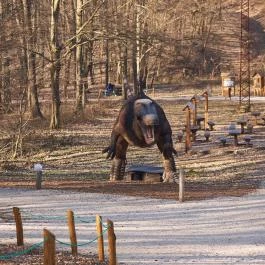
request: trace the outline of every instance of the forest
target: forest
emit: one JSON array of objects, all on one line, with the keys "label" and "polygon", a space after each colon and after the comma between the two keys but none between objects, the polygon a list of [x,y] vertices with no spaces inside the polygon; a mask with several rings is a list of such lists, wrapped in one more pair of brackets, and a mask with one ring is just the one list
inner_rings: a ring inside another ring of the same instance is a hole
[{"label": "forest", "polygon": [[50,110],[49,119],[49,127],[53,129],[60,128],[61,120],[60,105],[64,97],[74,99],[74,107],[73,114],[82,112],[91,91],[98,93],[109,83],[120,85],[123,89],[123,97],[126,98],[126,85],[131,85],[135,93],[155,82],[170,82],[175,81],[184,76],[193,76],[215,75],[218,71],[219,58],[209,44],[214,35],[213,26],[221,20],[223,8],[220,0],[194,1],[181,1],[169,0],[165,1],[139,0],[56,0],[49,1],[28,0],[1,0],[0,4],[1,24],[0,57],[0,96],[1,112],[10,113],[20,105],[21,111],[27,112],[31,118],[43,118],[44,114],[40,102],[43,98],[48,101],[44,105]]},{"label": "forest", "polygon": [[[12,143],[12,157],[17,157],[17,150],[22,150],[23,140],[30,132],[32,136],[36,124],[46,130],[62,129],[67,118],[85,120],[90,114],[92,122],[96,114],[105,115],[103,103],[96,105],[100,98],[105,97],[104,90],[110,82],[121,91],[120,101],[126,99],[129,88],[134,94],[165,84],[171,86],[184,83],[190,84],[195,81],[212,80],[220,81],[220,74],[224,71],[238,72],[239,68],[240,9],[239,2],[234,0],[199,0],[195,1],[157,0],[51,0],[47,1],[31,0],[0,0],[0,114],[1,118],[0,131],[4,142],[1,148],[5,151],[5,146]],[[251,44],[252,70],[264,70],[265,38],[264,30],[265,22],[263,14],[265,3],[261,0],[251,1],[251,14],[250,22],[252,43]]]}]

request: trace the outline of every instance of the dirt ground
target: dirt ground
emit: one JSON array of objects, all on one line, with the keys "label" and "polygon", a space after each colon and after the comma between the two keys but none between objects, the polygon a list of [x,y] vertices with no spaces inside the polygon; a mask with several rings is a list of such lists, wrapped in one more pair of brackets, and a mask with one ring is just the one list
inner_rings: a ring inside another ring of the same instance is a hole
[{"label": "dirt ground", "polygon": [[[241,196],[250,192],[259,187],[261,182],[264,178],[265,152],[265,142],[264,109],[264,103],[265,99],[261,97],[252,99],[252,111],[260,111],[260,115],[256,121],[252,113],[242,113],[238,111],[238,98],[232,96],[232,100],[228,100],[220,95],[220,87],[213,88],[209,97],[209,119],[215,123],[214,130],[210,132],[210,140],[206,142],[203,129],[197,132],[196,142],[192,142],[192,150],[186,155],[184,141],[178,142],[177,134],[185,128],[185,114],[183,108],[194,94],[201,95],[204,91],[204,87],[179,87],[169,86],[156,91],[156,95],[151,95],[163,108],[172,128],[174,144],[179,156],[175,158],[177,168],[183,168],[185,172],[185,200],[197,200],[222,196]],[[178,184],[131,182],[108,182],[111,160],[106,160],[101,150],[108,145],[113,123],[122,104],[122,100],[118,98],[109,98],[98,102],[94,101],[88,102],[87,112],[91,114],[96,111],[100,114],[92,120],[68,122],[62,129],[53,132],[46,130],[34,131],[33,137],[25,138],[25,149],[30,150],[28,156],[14,160],[0,160],[0,187],[12,187],[35,188],[35,174],[32,170],[34,163],[42,163],[44,168],[42,188],[76,190],[84,192],[94,192],[171,199],[178,199]],[[162,166],[161,156],[156,146],[145,149],[130,147],[127,152],[127,166],[136,165]],[[232,122],[239,129],[241,128],[237,121],[242,118],[246,119],[253,127],[253,131],[245,130],[244,134],[238,135],[239,145],[235,147],[233,137],[228,135],[228,127]],[[197,115],[204,117],[204,110],[205,100],[201,97],[197,104]],[[223,147],[220,141],[220,137],[226,137],[227,143]],[[247,145],[244,139],[247,136],[251,138],[251,144]]]},{"label": "dirt ground", "polygon": [[[71,180],[65,181],[45,181],[41,187],[45,189],[58,189],[78,191],[82,192],[116,194],[132,196],[137,196],[178,200],[178,183],[154,183],[156,184],[136,182],[138,183],[110,182],[80,181]],[[227,182],[223,182],[219,184],[213,183],[206,185],[203,183],[196,183],[196,185],[192,185],[191,183],[186,184],[185,189],[185,200],[199,200],[223,196],[242,196],[252,191],[258,187],[257,181],[252,181],[250,180],[246,183],[241,180],[237,180],[237,184],[235,186],[229,179]],[[19,181],[20,182],[5,181],[1,180],[0,187],[30,188],[35,189],[35,183],[31,181],[27,182]]]},{"label": "dirt ground", "polygon": [[[142,181],[134,181],[130,182],[126,181],[119,181],[115,182],[78,179],[76,181],[75,177],[66,178],[58,180],[53,180],[49,177],[46,181],[44,176],[44,180],[42,183],[42,189],[58,189],[84,192],[97,193],[116,194],[132,196],[138,196],[154,198],[178,200],[179,187],[177,183],[146,183]],[[192,200],[200,200],[224,196],[242,196],[251,192],[258,188],[262,178],[250,176],[247,179],[245,175],[229,178],[222,179],[216,178],[211,181],[206,182],[206,181],[197,177],[193,178],[192,173],[188,172],[191,176],[187,176],[185,187],[185,200],[189,201]],[[21,178],[15,180],[11,177],[1,177],[0,182],[0,187],[5,187],[26,188],[35,189],[36,184],[32,177],[29,181]]]}]

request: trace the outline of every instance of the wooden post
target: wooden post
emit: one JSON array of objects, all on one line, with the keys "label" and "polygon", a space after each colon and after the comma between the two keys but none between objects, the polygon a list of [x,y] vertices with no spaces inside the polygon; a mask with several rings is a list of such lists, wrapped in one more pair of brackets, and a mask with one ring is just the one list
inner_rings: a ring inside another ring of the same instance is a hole
[{"label": "wooden post", "polygon": [[44,265],[55,265],[56,263],[56,256],[55,241],[55,237],[51,232],[46,229],[43,230],[44,242]]},{"label": "wooden post", "polygon": [[191,116],[190,109],[188,109],[186,113],[186,153],[190,150],[191,146],[191,135],[190,116]]},{"label": "wooden post", "polygon": [[179,202],[183,202],[184,200],[185,184],[185,180],[184,171],[181,167],[180,169],[179,176]]},{"label": "wooden post", "polygon": [[37,163],[35,164],[34,165],[34,170],[36,173],[36,189],[41,189],[42,179],[42,171],[43,167],[42,164],[38,163]]},{"label": "wooden post", "polygon": [[37,171],[36,174],[36,189],[41,189],[42,177],[42,171]]},{"label": "wooden post", "polygon": [[68,210],[67,212],[67,216],[68,224],[69,234],[71,245],[72,255],[77,255],[77,242],[75,226],[74,218],[74,214],[72,210]]},{"label": "wooden post", "polygon": [[190,122],[191,116],[191,109],[193,106],[193,104],[192,103],[188,103],[184,109],[182,110],[185,111],[186,111],[186,132],[185,149],[186,154],[191,148],[191,126]]},{"label": "wooden post", "polygon": [[105,260],[104,257],[104,241],[102,229],[102,217],[98,215],[96,217],[96,227],[98,238],[98,257],[100,262],[104,261]]},{"label": "wooden post", "polygon": [[107,220],[108,232],[108,245],[109,261],[109,265],[115,265],[117,264],[116,259],[116,237],[114,231],[114,225],[112,221],[111,220]]},{"label": "wooden post", "polygon": [[202,95],[204,98],[205,96],[205,113],[204,126],[205,131],[208,127],[208,111],[209,107],[208,98],[208,93],[206,90]]},{"label": "wooden post", "polygon": [[22,220],[20,212],[20,209],[17,207],[13,207],[13,212],[14,218],[16,225],[16,230],[17,242],[17,246],[22,246],[24,245],[23,236],[23,229]]},{"label": "wooden post", "polygon": [[82,107],[83,111],[85,108],[86,98],[85,91],[85,87],[86,87],[84,82],[82,82]]},{"label": "wooden post", "polygon": [[197,100],[195,94],[191,99],[191,103],[192,103],[194,107],[193,112],[193,126],[196,126],[197,124],[197,119],[196,121],[197,117]]}]

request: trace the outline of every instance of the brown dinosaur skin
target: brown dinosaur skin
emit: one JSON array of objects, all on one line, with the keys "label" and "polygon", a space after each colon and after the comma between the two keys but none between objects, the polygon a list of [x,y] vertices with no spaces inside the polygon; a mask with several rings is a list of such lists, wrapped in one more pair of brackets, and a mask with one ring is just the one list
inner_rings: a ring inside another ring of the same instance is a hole
[{"label": "brown dinosaur skin", "polygon": [[140,97],[132,97],[123,105],[115,122],[113,128],[111,135],[111,142],[109,146],[103,150],[103,153],[107,152],[107,158],[114,159],[112,163],[112,170],[110,180],[119,180],[123,179],[125,170],[126,160],[126,154],[128,145],[132,145],[144,148],[151,146],[156,143],[163,157],[165,170],[163,176],[164,182],[173,181],[174,177],[175,179],[176,171],[173,155],[177,153],[173,147],[171,127],[162,108],[153,100],[146,96],[142,96]]}]

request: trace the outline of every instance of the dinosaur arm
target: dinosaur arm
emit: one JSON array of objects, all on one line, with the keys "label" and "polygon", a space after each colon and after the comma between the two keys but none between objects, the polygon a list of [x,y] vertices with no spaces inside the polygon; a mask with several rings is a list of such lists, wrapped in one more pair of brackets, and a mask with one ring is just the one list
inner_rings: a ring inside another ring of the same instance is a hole
[{"label": "dinosaur arm", "polygon": [[171,181],[175,182],[176,174],[176,168],[174,159],[173,154],[176,154],[176,150],[174,149],[172,140],[171,135],[172,134],[166,134],[158,140],[157,145],[159,149],[163,156],[164,173],[163,176],[163,182],[171,182]]},{"label": "dinosaur arm", "polygon": [[161,135],[158,140],[157,143],[157,145],[164,158],[164,159],[168,159],[172,157],[174,153],[176,156],[177,154],[177,152],[174,147],[173,144],[171,133],[166,133],[168,134]]},{"label": "dinosaur arm", "polygon": [[102,150],[102,153],[107,153],[106,159],[113,159],[115,157],[116,153],[116,146],[118,139],[120,135],[121,134],[117,133],[114,129],[111,134],[111,140],[109,146],[108,146]]}]

